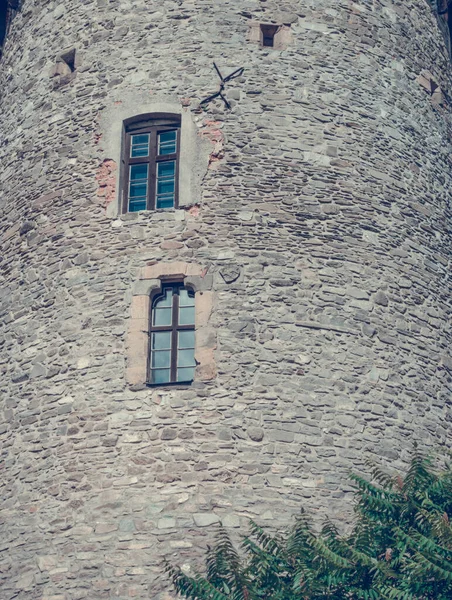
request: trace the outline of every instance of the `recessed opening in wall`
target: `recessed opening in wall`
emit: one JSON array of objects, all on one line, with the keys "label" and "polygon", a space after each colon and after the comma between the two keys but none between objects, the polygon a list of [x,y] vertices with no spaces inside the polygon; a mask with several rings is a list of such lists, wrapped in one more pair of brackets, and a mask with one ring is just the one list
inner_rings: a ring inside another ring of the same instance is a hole
[{"label": "recessed opening in wall", "polygon": [[451,54],[452,42],[452,17],[451,13],[452,5],[452,0],[436,0],[436,12],[438,16],[438,22],[439,26],[444,38],[447,47],[450,55]]},{"label": "recessed opening in wall", "polygon": [[254,22],[249,23],[249,28],[247,36],[248,41],[256,43],[261,47],[266,48],[272,48],[275,50],[286,50],[292,42],[292,32],[290,23],[271,24],[267,23]]},{"label": "recessed opening in wall", "polygon": [[264,47],[274,47],[275,43],[275,36],[279,28],[277,25],[262,24],[260,25],[261,39],[261,45]]},{"label": "recessed opening in wall", "polygon": [[17,13],[21,8],[21,0],[0,0],[0,57],[2,54],[2,50],[4,39],[8,31],[10,25],[13,19]]},{"label": "recessed opening in wall", "polygon": [[76,65],[76,49],[74,48],[60,55],[60,60],[66,64],[69,68],[71,73],[75,71]]},{"label": "recessed opening in wall", "polygon": [[425,91],[429,94],[431,98],[431,102],[436,105],[439,105],[443,104],[445,99],[441,88],[439,84],[436,80],[434,76],[428,70],[423,70],[418,77],[417,81]]},{"label": "recessed opening in wall", "polygon": [[7,9],[8,8],[7,4],[7,0],[0,0],[0,55],[1,53],[1,49],[6,31]]}]

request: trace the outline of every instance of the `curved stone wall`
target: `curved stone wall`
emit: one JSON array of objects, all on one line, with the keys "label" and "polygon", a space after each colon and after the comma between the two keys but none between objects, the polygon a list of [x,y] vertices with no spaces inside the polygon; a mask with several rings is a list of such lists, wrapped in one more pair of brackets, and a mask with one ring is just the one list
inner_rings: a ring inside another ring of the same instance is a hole
[{"label": "curved stone wall", "polygon": [[[0,584],[4,600],[155,599],[164,588],[160,558],[165,554],[189,565],[203,549],[218,520],[239,532],[250,517],[265,525],[280,526],[303,505],[315,514],[349,515],[347,472],[372,457],[402,467],[415,440],[427,446],[450,443],[450,181],[450,69],[446,48],[428,3],[423,0],[359,2],[321,0],[251,1],[51,1],[25,0],[11,27],[1,64],[0,148],[1,266],[0,309],[0,391],[2,467],[2,550]],[[216,368],[187,388],[149,388],[126,380],[131,309],[146,267],[163,263],[196,263],[211,280],[214,307],[209,315]],[[175,212],[118,215],[119,140],[123,118],[176,104],[188,125],[187,141],[198,157],[188,203]],[[255,39],[259,23],[285,24],[282,51],[261,47]],[[225,75],[242,66],[244,74],[225,85],[231,111],[218,98],[201,108],[198,103],[219,88],[213,60]],[[62,60],[75,48],[73,68]]]}]

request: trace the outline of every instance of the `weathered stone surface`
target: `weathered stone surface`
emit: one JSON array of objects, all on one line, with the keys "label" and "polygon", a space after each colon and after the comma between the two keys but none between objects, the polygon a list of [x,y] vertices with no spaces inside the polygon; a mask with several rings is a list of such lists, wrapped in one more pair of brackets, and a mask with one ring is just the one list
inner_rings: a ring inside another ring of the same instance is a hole
[{"label": "weathered stone surface", "polygon": [[264,436],[264,431],[262,428],[258,427],[250,427],[248,430],[248,434],[250,438],[254,441],[258,442],[262,441],[262,440]]},{"label": "weathered stone surface", "polygon": [[193,514],[193,519],[196,525],[200,527],[204,527],[212,525],[221,522],[217,514],[211,513],[201,513],[197,514]]},{"label": "weathered stone surface", "polygon": [[380,290],[375,294],[374,298],[374,302],[382,306],[388,306],[388,299],[385,293]]},{"label": "weathered stone surface", "polygon": [[[414,438],[428,446],[451,445],[451,303],[450,262],[451,116],[445,100],[431,97],[417,79],[426,70],[440,86],[443,98],[452,98],[450,62],[433,13],[426,0],[338,0],[236,1],[24,1],[9,31],[0,65],[0,279],[0,444],[3,457],[0,591],[1,600],[88,600],[158,598],[168,584],[160,566],[163,555],[195,567],[219,521],[239,532],[249,517],[275,528],[289,521],[302,504],[319,515],[349,514],[347,474],[372,457],[402,468]],[[120,161],[109,153],[112,130],[121,146],[122,115],[162,111],[177,106],[197,143],[207,150],[193,201],[171,211],[118,214]],[[191,387],[153,388],[145,386],[149,300],[140,299],[164,276],[184,276],[200,291],[198,356],[204,360]],[[201,107],[200,102],[219,87],[212,59],[225,75],[243,65],[244,75],[226,84],[230,112],[219,98]],[[260,22],[284,25],[281,49],[259,48]],[[61,57],[75,47],[77,62],[74,73],[62,66]],[[128,330],[143,334],[134,348],[128,348]],[[136,361],[126,376],[128,351]]]}]

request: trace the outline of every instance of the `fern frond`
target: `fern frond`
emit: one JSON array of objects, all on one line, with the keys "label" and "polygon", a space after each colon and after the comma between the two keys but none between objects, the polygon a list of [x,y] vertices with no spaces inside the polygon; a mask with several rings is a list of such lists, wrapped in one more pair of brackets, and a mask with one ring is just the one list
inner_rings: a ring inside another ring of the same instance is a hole
[{"label": "fern frond", "polygon": [[329,548],[327,544],[320,538],[317,538],[313,543],[313,548],[318,552],[314,559],[314,562],[322,562],[327,565],[338,568],[345,569],[350,569],[354,566],[348,559],[342,556]]},{"label": "fern frond", "polygon": [[333,522],[326,520],[319,535],[314,532],[305,513],[301,512],[292,526],[284,532],[270,533],[251,521],[250,530],[237,551],[225,529],[220,528],[206,558],[206,576],[189,576],[178,569],[167,565],[166,570],[179,594],[190,600],[450,600],[452,596],[452,525],[448,517],[452,514],[452,473],[449,468],[435,472],[432,461],[416,450],[405,477],[387,475],[376,466],[371,469],[372,482],[358,475],[351,476],[355,487],[356,517],[352,531],[343,537]]},{"label": "fern frond", "polygon": [[165,570],[172,580],[174,587],[178,593],[191,600],[231,600],[228,596],[224,594],[200,576],[191,577],[182,572],[181,568],[175,568],[165,561]]},{"label": "fern frond", "polygon": [[382,469],[371,460],[366,460],[364,464],[368,467],[371,475],[372,480],[376,482],[383,489],[388,491],[392,491],[395,487],[397,482],[397,478],[390,475]]},{"label": "fern frond", "polygon": [[406,497],[422,492],[432,484],[436,479],[432,471],[432,458],[424,456],[416,447],[403,483],[402,492]]}]

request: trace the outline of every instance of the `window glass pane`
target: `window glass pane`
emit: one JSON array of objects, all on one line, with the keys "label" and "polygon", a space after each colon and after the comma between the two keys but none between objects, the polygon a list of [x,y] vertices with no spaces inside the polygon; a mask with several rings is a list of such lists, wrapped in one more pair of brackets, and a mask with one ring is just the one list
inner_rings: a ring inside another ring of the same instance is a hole
[{"label": "window glass pane", "polygon": [[156,208],[171,208],[174,206],[175,192],[175,161],[167,161],[163,162],[158,162],[157,165],[156,192]]},{"label": "window glass pane", "polygon": [[176,148],[177,132],[176,130],[170,131],[160,133],[158,137],[158,145],[159,143],[158,154],[161,155],[172,154],[176,152]]},{"label": "window glass pane", "polygon": [[151,383],[159,384],[164,383],[168,383],[170,380],[170,369],[158,369],[154,370],[151,370]]},{"label": "window glass pane", "polygon": [[146,164],[130,165],[129,186],[129,211],[132,212],[146,209],[147,193],[148,164]]},{"label": "window glass pane", "polygon": [[[153,351],[151,359],[151,366],[154,370],[154,368],[170,368],[170,350],[164,350],[162,351]],[[186,366],[185,364],[181,366]],[[185,350],[182,352],[186,352]],[[189,366],[191,365],[186,365]]]},{"label": "window glass pane", "polygon": [[148,171],[148,165],[147,163],[145,164],[139,164],[131,165],[130,168],[130,180],[145,180],[147,179]]},{"label": "window glass pane", "polygon": [[159,162],[158,165],[158,177],[161,178],[167,178],[174,177],[175,171],[175,161],[166,161],[164,162]]},{"label": "window glass pane", "polygon": [[168,195],[166,196],[174,195],[174,189],[175,183],[174,179],[170,180],[165,180],[159,179],[157,185],[157,192],[158,196],[163,196]]},{"label": "window glass pane", "polygon": [[145,157],[149,155],[149,134],[140,134],[136,135],[131,135],[131,158],[140,157]]},{"label": "window glass pane", "polygon": [[195,320],[195,310],[194,306],[189,306],[187,307],[179,307],[179,324],[182,325],[189,325],[194,324]]},{"label": "window glass pane", "polygon": [[178,336],[178,349],[191,348],[195,348],[195,333],[193,329],[188,331],[179,331]]},{"label": "window glass pane", "polygon": [[194,294],[192,291],[185,288],[181,288],[179,292],[179,302],[180,306],[194,306]]},{"label": "window glass pane", "polygon": [[152,332],[152,350],[167,350],[171,348],[171,331],[163,331],[161,332]]},{"label": "window glass pane", "polygon": [[156,208],[159,209],[169,209],[174,207],[174,194],[170,194],[172,195],[157,197]]},{"label": "window glass pane", "polygon": [[139,201],[130,201],[129,204],[128,211],[131,212],[136,212],[146,210],[146,202],[145,200],[141,200]]},{"label": "window glass pane", "polygon": [[154,306],[159,308],[172,306],[172,296],[173,290],[170,288],[165,288],[164,291],[163,295],[161,296],[155,301]]},{"label": "window glass pane", "polygon": [[170,326],[172,322],[172,313],[173,291],[171,288],[165,288],[162,296],[158,297],[154,302],[152,311],[153,315],[152,324],[155,326]]},{"label": "window glass pane", "polygon": [[[178,350],[177,365],[179,367],[195,367],[194,352],[194,347],[189,349]],[[162,365],[165,366],[167,365]]]},{"label": "window glass pane", "polygon": [[189,367],[187,368],[178,368],[177,371],[177,381],[180,382],[188,382],[193,380],[194,378],[194,367]]},{"label": "window glass pane", "polygon": [[137,198],[142,197],[146,198],[147,186],[147,181],[143,182],[131,181],[130,184],[130,192],[129,196],[132,201],[133,201]]},{"label": "window glass pane", "polygon": [[153,312],[153,326],[167,326],[171,325],[172,321],[172,308],[156,308]]}]

